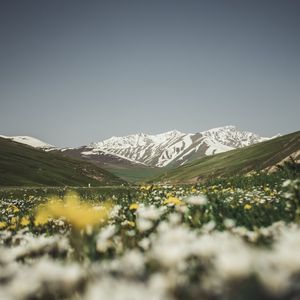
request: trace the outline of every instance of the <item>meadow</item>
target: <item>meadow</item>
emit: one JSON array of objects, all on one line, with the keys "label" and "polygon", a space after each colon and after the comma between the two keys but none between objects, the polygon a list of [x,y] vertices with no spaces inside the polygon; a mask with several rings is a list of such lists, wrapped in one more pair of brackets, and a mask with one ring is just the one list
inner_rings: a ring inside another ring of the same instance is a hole
[{"label": "meadow", "polygon": [[1,188],[0,196],[0,299],[126,299],[130,300],[143,299],[294,299],[300,295],[300,182],[298,174],[284,171],[270,174],[252,172],[246,176],[237,176],[224,179],[219,178],[191,185],[151,184],[127,187],[79,188],[62,187],[58,188],[35,187],[25,188]]}]

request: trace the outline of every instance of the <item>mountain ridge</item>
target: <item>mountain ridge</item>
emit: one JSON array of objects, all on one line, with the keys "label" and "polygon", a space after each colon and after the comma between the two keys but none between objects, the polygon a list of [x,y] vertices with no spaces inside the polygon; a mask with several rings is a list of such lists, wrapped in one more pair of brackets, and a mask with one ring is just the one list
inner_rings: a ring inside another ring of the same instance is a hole
[{"label": "mountain ridge", "polygon": [[248,131],[239,131],[236,126],[228,125],[211,129],[206,131],[195,133],[183,133],[177,130],[167,132],[155,135],[149,135],[142,133],[130,135],[122,137],[112,137],[103,141],[92,143],[87,147],[90,151],[85,151],[83,155],[96,155],[100,153],[107,153],[119,156],[123,158],[132,160],[133,162],[140,163],[153,167],[163,167],[175,165],[182,165],[195,157],[199,158],[205,156],[220,153],[250,145],[270,139],[270,138],[261,137]]},{"label": "mountain ridge", "polygon": [[28,136],[10,136],[0,135],[0,138],[6,139],[23,144],[30,146],[34,148],[37,148],[45,150],[51,150],[56,148],[56,147],[50,144],[44,142],[34,137]]},{"label": "mountain ridge", "polygon": [[236,126],[230,125],[213,128],[205,131],[194,133],[184,133],[177,130],[173,130],[158,134],[148,134],[142,133],[132,134],[125,136],[116,136],[97,142],[93,142],[88,145],[72,148],[58,148],[34,138],[18,136],[19,137],[4,137],[6,138],[48,151],[57,151],[62,152],[67,156],[81,158],[85,160],[89,160],[100,165],[108,161],[113,164],[132,165],[142,167],[158,167],[158,168],[179,166],[195,159],[247,146],[270,139],[271,138],[261,137],[253,132],[239,130]]}]

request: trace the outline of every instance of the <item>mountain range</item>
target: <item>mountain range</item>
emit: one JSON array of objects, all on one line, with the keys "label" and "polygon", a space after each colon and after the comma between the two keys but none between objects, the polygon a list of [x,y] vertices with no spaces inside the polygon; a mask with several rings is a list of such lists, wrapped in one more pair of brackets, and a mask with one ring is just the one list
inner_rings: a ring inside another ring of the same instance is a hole
[{"label": "mountain range", "polygon": [[96,142],[75,148],[66,148],[60,149],[34,138],[24,136],[10,137],[0,136],[2,137],[48,151],[59,151],[68,156],[80,158],[101,164],[110,164],[129,165],[152,167],[171,167],[183,165],[191,160],[247,146],[264,141],[269,139],[247,131],[242,131],[234,126],[224,126],[197,133],[185,133],[175,130],[155,135],[151,135],[142,133],[119,137],[112,137],[103,141]]},{"label": "mountain range", "polygon": [[[224,126],[197,133],[183,133],[175,130],[155,135],[151,135],[142,133],[119,137],[114,137],[74,148],[59,148],[31,137],[25,136],[0,136],[2,138],[3,166],[7,165],[7,159],[11,154],[9,144],[4,144],[5,140],[14,146],[24,144],[25,148],[18,147],[16,159],[21,162],[24,157],[22,150],[28,152],[30,148],[38,152],[32,153],[33,157],[39,157],[38,162],[44,166],[38,169],[44,169],[47,159],[53,160],[55,156],[41,156],[41,153],[56,155],[55,159],[59,159],[68,164],[88,163],[89,174],[104,174],[105,178],[110,178],[105,182],[112,182],[117,178],[133,183],[149,181],[156,178],[163,181],[170,179],[194,182],[203,178],[242,173],[246,173],[252,170],[271,170],[291,156],[298,162],[299,158],[299,132],[283,136],[268,138],[246,131],[242,131],[234,126]],[[103,184],[102,176],[88,174],[89,178],[93,177]],[[86,167],[74,168],[82,171],[84,175]],[[30,164],[29,154],[25,162]]]},{"label": "mountain range", "polygon": [[176,130],[156,135],[150,135],[142,133],[120,137],[112,137],[109,139],[91,144],[83,149],[81,153],[82,157],[91,156],[112,155],[129,160],[134,163],[141,164],[151,167],[156,167],[177,166],[182,165],[193,159],[215,154],[247,146],[264,141],[269,139],[250,132],[238,130],[236,126],[227,126],[196,133],[183,133]]}]

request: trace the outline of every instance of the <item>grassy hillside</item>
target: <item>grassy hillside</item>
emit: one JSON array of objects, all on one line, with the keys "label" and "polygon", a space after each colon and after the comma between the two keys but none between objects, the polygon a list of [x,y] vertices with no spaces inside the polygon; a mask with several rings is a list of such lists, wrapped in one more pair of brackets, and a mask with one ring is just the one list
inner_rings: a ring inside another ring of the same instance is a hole
[{"label": "grassy hillside", "polygon": [[209,156],[201,159],[195,160],[185,165],[168,171],[153,180],[156,181],[184,182],[190,182],[190,183],[207,179],[214,177],[223,177],[246,173],[253,170],[262,170],[268,167],[275,165],[283,159],[290,155],[294,152],[300,150],[300,131],[247,147],[230,151],[212,156]]},{"label": "grassy hillside", "polygon": [[107,165],[102,167],[117,176],[123,179],[128,182],[137,184],[141,183],[146,182],[150,179],[148,178],[153,178],[154,176],[158,176],[168,169],[165,168],[151,167],[144,166],[138,167],[131,166],[127,167],[120,167],[116,165]]},{"label": "grassy hillside", "polygon": [[118,185],[124,183],[121,179],[107,171],[87,162],[77,160],[65,157],[60,154],[54,153],[49,153],[18,143],[6,139],[0,138],[0,186],[31,186],[35,185],[50,186],[62,186],[66,185],[77,186],[86,186],[90,183],[92,186],[107,185]]}]

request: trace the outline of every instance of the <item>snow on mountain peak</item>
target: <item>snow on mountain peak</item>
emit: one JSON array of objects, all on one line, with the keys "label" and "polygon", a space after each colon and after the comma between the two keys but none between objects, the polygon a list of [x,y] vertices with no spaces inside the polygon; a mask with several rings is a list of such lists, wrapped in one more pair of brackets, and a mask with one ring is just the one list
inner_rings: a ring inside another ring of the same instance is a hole
[{"label": "snow on mountain peak", "polygon": [[0,135],[1,138],[9,139],[15,142],[16,142],[31,146],[31,147],[45,149],[51,149],[55,148],[54,146],[46,143],[36,138],[28,136],[6,136]]},{"label": "snow on mountain peak", "polygon": [[176,130],[169,131],[164,133],[153,135],[141,133],[120,137],[112,137],[101,142],[93,143],[89,146],[96,154],[100,151],[114,155],[120,156],[136,162],[145,164],[150,166],[163,167],[170,164],[183,164],[191,158],[215,154],[246,146],[269,139],[267,138],[262,138],[255,134],[250,132],[238,130],[236,126],[228,125],[193,134],[186,134]]},{"label": "snow on mountain peak", "polygon": [[[219,127],[196,133],[183,133],[177,130],[173,130],[158,134],[150,134],[140,133],[123,136],[114,136],[102,141],[92,143],[87,146],[83,146],[75,149],[75,151],[80,151],[81,155],[85,157],[92,156],[94,160],[98,157],[108,155],[135,163],[153,167],[178,166],[194,159],[251,145],[255,143],[261,142],[269,139],[247,131],[241,131],[236,126],[228,125],[227,126]],[[39,140],[28,136],[16,136],[10,137],[4,136],[0,136],[21,143],[49,151],[56,149],[55,147]],[[69,148],[61,149],[61,151],[70,150]]]}]

